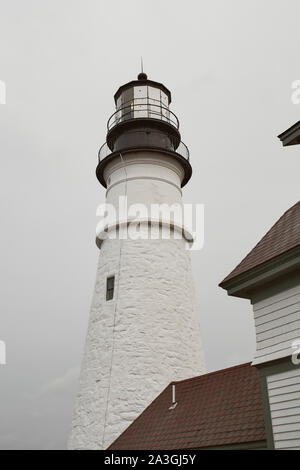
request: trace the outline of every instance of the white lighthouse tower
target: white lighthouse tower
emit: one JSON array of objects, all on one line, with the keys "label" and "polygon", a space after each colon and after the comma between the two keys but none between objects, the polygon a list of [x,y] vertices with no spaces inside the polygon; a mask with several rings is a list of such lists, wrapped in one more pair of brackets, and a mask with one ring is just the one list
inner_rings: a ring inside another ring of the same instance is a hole
[{"label": "white lighthouse tower", "polygon": [[[99,152],[99,162],[96,172],[98,180],[106,189],[106,202],[119,210],[120,200],[126,200],[128,208],[139,203],[141,210],[138,221],[140,236],[124,236],[124,228],[128,228],[129,222],[110,222],[97,237],[97,244],[100,250],[99,262],[80,377],[79,391],[75,408],[72,430],[69,445],[70,449],[106,449],[120,434],[171,381],[180,380],[201,374],[205,371],[201,339],[195,308],[193,281],[188,247],[191,243],[191,238],[179,222],[153,215],[151,208],[158,205],[182,207],[182,188],[190,179],[192,171],[187,147],[181,142],[178,118],[170,111],[171,93],[164,85],[148,79],[146,74],[140,72],[138,79],[121,86],[115,95],[116,111],[108,122],[107,140]],[[143,236],[149,232],[149,227],[156,227],[155,236]],[[108,236],[114,232],[115,237]]]}]

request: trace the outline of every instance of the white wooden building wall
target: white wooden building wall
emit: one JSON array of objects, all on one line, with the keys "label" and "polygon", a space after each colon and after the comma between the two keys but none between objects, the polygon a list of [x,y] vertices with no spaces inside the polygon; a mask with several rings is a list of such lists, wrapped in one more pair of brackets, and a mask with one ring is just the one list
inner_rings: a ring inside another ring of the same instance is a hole
[{"label": "white wooden building wall", "polygon": [[255,358],[253,362],[254,365],[259,364],[289,356],[293,351],[292,345],[294,341],[300,339],[300,285],[271,296],[266,299],[256,302],[253,306],[256,332],[256,346],[257,348]]},{"label": "white wooden building wall", "polygon": [[295,367],[295,369],[285,372],[268,376],[267,381],[273,431],[275,449],[295,449],[300,450],[300,367]]}]

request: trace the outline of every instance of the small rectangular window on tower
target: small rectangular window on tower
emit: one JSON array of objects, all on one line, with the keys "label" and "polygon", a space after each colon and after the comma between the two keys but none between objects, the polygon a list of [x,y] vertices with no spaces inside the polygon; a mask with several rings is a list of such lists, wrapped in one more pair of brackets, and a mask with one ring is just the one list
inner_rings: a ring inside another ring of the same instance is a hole
[{"label": "small rectangular window on tower", "polygon": [[106,299],[107,301],[112,300],[114,295],[114,291],[115,277],[113,276],[107,278],[106,289]]}]

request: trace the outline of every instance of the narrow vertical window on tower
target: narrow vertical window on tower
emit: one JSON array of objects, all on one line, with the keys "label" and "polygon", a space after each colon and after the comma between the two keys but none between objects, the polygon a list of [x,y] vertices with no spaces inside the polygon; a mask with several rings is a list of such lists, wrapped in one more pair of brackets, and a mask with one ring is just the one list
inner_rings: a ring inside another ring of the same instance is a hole
[{"label": "narrow vertical window on tower", "polygon": [[107,278],[106,287],[106,300],[108,301],[113,299],[114,293],[115,276],[111,276]]}]

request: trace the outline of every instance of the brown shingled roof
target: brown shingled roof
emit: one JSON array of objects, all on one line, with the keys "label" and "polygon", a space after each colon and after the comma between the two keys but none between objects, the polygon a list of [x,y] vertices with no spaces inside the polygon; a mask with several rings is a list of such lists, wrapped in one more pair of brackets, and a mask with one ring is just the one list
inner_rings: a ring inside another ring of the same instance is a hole
[{"label": "brown shingled roof", "polygon": [[285,212],[282,216],[252,250],[241,262],[220,284],[221,288],[224,283],[264,263],[300,245],[300,200],[297,203]]},{"label": "brown shingled roof", "polygon": [[121,435],[110,445],[109,450],[163,450],[179,450],[200,448],[265,441],[265,430],[259,374],[256,368],[248,363],[182,381],[176,383],[176,400],[178,404],[173,410],[168,409],[171,405],[172,383],[167,387]]}]

